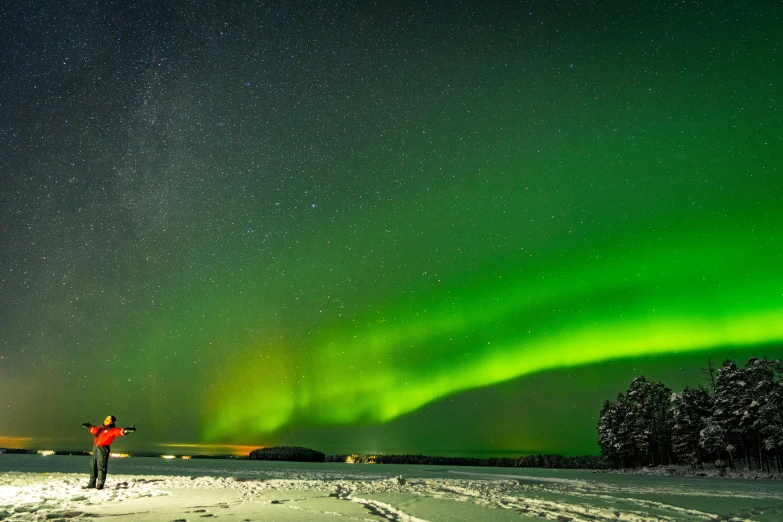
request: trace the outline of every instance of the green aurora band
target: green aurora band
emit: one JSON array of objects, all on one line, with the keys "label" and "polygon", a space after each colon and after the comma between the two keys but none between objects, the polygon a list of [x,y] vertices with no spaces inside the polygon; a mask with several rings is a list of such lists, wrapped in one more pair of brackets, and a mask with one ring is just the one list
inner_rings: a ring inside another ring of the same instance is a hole
[{"label": "green aurora band", "polygon": [[686,225],[664,239],[650,235],[600,250],[600,255],[577,254],[559,255],[524,265],[510,276],[487,279],[467,276],[460,286],[436,289],[423,298],[388,305],[381,314],[323,328],[302,351],[310,360],[291,361],[285,343],[252,358],[261,348],[250,346],[233,371],[235,386],[219,386],[202,431],[205,440],[238,440],[237,433],[269,434],[288,425],[327,425],[389,421],[448,395],[551,369],[577,366],[620,358],[666,353],[701,351],[720,346],[747,346],[783,340],[783,274],[780,270],[783,249],[776,227],[762,223],[754,228],[713,222],[710,234]]}]

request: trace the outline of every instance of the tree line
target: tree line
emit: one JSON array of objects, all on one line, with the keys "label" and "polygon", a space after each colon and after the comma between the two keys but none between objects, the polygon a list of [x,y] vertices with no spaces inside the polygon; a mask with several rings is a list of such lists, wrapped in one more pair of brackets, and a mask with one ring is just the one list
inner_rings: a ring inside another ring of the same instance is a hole
[{"label": "tree line", "polygon": [[325,454],[319,451],[308,448],[296,446],[275,446],[271,447],[259,448],[251,451],[248,455],[249,460],[285,461],[304,462],[325,462],[326,458]]},{"label": "tree line", "polygon": [[[568,456],[557,454],[547,454],[529,455],[518,457],[463,457],[433,456],[417,454],[393,454],[385,455],[372,455],[372,462],[379,464],[409,464],[432,465],[495,467],[555,468],[560,469],[600,469],[607,468],[608,464],[603,457],[595,455],[575,456]],[[350,456],[354,462],[368,462],[368,457],[363,455],[345,455],[330,455],[326,457],[326,462],[346,462]]]},{"label": "tree line", "polygon": [[783,362],[751,357],[743,368],[728,358],[716,372],[710,361],[705,372],[707,386],[686,387],[681,393],[675,393],[662,383],[646,380],[643,376],[633,379],[625,393],[620,393],[615,401],[606,401],[601,409],[597,429],[601,455],[615,468],[663,465],[685,463],[702,470],[704,462],[714,462],[719,468],[744,469],[780,472],[783,465]]}]

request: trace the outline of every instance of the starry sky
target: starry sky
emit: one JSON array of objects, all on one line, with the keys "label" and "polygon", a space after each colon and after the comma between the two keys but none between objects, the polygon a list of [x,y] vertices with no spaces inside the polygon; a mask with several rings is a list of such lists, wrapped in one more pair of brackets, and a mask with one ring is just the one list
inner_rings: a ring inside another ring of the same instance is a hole
[{"label": "starry sky", "polygon": [[594,453],[598,409],[640,374],[678,388],[699,383],[708,358],[783,357],[783,102],[781,6],[776,3],[603,1],[547,2],[369,2],[21,1],[0,6],[0,446],[80,448],[91,443],[78,425],[114,414],[120,424],[140,428],[118,451],[179,447],[202,452],[277,444],[300,444],[324,451],[493,455],[537,452]]}]

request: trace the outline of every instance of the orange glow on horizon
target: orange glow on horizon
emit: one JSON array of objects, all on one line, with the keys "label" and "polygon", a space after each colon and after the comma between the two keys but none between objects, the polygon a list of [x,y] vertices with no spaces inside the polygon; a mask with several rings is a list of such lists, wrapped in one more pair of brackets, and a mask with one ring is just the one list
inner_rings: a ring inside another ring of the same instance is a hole
[{"label": "orange glow on horizon", "polygon": [[238,456],[247,456],[250,452],[264,446],[233,445],[229,444],[211,444],[189,443],[159,443],[158,446],[169,448],[188,448],[192,453],[201,452],[209,454],[229,453]]},{"label": "orange glow on horizon", "polygon": [[4,436],[0,435],[0,447],[6,448],[21,449],[29,449],[32,438],[26,437],[18,437]]}]

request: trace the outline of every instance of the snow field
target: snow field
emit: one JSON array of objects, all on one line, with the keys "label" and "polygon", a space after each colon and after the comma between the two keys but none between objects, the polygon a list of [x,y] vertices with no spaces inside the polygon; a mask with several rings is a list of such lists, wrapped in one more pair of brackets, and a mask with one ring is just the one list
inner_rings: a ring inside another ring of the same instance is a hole
[{"label": "snow field", "polygon": [[[758,520],[741,516],[730,516],[667,502],[646,498],[653,491],[632,487],[614,486],[582,480],[543,480],[539,477],[517,476],[491,479],[467,478],[471,473],[459,472],[464,478],[406,479],[402,477],[362,480],[348,480],[336,478],[304,478],[307,473],[301,470],[291,479],[238,479],[230,477],[211,477],[110,475],[105,490],[82,490],[86,474],[9,472],[0,474],[0,520],[15,521],[66,520],[109,515],[114,520],[195,520],[203,517],[248,520],[263,518],[275,520],[317,520],[322,519],[420,521],[467,520],[515,520],[530,518],[568,522],[604,520],[639,522],[649,520],[667,521],[694,520]],[[663,490],[655,494],[673,497],[677,492]],[[709,490],[698,493],[710,496]]]}]

